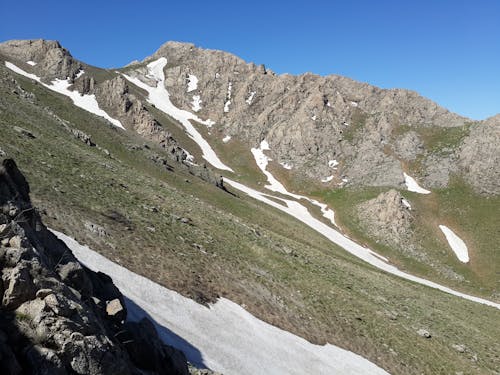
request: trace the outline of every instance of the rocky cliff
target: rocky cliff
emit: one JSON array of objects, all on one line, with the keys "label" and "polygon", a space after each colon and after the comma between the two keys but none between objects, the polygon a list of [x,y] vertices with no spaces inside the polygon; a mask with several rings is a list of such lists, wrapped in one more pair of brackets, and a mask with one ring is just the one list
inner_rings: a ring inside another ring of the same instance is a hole
[{"label": "rocky cliff", "polygon": [[29,185],[12,159],[4,159],[0,168],[0,262],[2,282],[0,286],[2,301],[0,312],[0,369],[2,374],[21,374],[25,373],[48,374],[188,374],[188,369],[184,354],[161,342],[151,321],[144,319],[139,322],[126,322],[127,313],[124,298],[107,275],[93,272],[78,262],[69,249],[44,226],[29,197]]}]

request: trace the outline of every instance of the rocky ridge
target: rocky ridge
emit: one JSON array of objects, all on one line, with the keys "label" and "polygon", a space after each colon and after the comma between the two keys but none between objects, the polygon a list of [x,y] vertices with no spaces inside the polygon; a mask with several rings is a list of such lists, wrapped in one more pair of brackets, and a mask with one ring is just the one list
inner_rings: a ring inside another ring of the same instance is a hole
[{"label": "rocky ridge", "polygon": [[[491,167],[500,157],[500,150],[488,148],[496,142],[499,131],[498,119],[475,122],[450,112],[414,92],[400,89],[383,89],[336,75],[320,76],[308,73],[297,76],[287,74],[277,75],[263,65],[248,63],[229,53],[198,48],[189,43],[167,42],[142,62],[136,62],[126,67],[127,73],[149,82],[143,63],[166,56],[168,63],[165,73],[165,84],[175,105],[216,121],[215,130],[221,137],[230,136],[247,144],[249,149],[256,146],[265,138],[270,145],[269,155],[276,161],[292,167],[292,173],[318,182],[328,176],[332,176],[325,186],[333,187],[346,185],[404,187],[403,170],[416,163],[413,173],[422,180],[426,188],[442,188],[447,186],[452,175],[462,176],[480,194],[498,194],[500,190],[496,173]],[[154,116],[136,93],[123,78],[110,71],[107,78],[97,77],[88,71],[77,78],[77,73],[88,66],[76,60],[57,41],[29,40],[0,42],[0,53],[19,62],[45,80],[70,78],[79,92],[94,94],[102,107],[125,124],[128,129],[160,144],[166,149],[170,159],[194,167],[192,163],[186,163],[188,154]],[[440,129],[444,132],[457,127],[465,128],[464,136],[443,152],[430,149],[420,133],[429,129]],[[209,181],[221,181],[219,176],[204,165],[200,168],[192,168],[192,172],[201,176],[210,174]],[[484,157],[473,158],[475,151],[481,151]],[[28,65],[26,61],[34,61],[35,66]],[[333,159],[336,165],[331,167]]]},{"label": "rocky ridge", "polygon": [[0,312],[0,368],[2,373],[9,374],[33,373],[46,374],[188,374],[188,369],[184,354],[161,342],[151,321],[144,319],[139,322],[125,322],[127,314],[124,297],[106,274],[93,272],[78,262],[69,249],[44,226],[36,210],[31,204],[29,196],[29,186],[12,159],[4,159],[0,168],[0,259],[2,282],[0,286],[2,301]]},{"label": "rocky ridge", "polygon": [[[171,162],[178,163],[180,167],[188,169],[190,173],[202,179],[219,187],[223,188],[223,181],[220,175],[203,163],[197,165],[190,159],[190,155],[171,134],[150,112],[139,96],[132,93],[127,82],[123,77],[116,75],[110,79],[97,79],[87,70],[89,66],[73,58],[70,53],[56,41],[36,40],[15,40],[0,43],[0,54],[5,56],[41,78],[45,82],[50,82],[55,79],[71,79],[73,89],[82,94],[94,95],[102,108],[122,122],[128,130],[133,131],[141,136],[158,144],[165,150],[165,155],[154,155],[153,160],[168,167]],[[27,64],[28,60],[36,65]],[[84,73],[79,75],[82,69]]]}]

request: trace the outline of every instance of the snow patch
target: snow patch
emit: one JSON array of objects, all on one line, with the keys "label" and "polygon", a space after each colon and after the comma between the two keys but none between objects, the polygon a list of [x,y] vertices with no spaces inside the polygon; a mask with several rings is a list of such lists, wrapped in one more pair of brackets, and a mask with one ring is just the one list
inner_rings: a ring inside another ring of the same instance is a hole
[{"label": "snow patch", "polygon": [[415,179],[405,173],[403,173],[404,175],[405,181],[408,191],[414,192],[422,194],[429,194],[432,192],[419,186]]},{"label": "snow patch", "polygon": [[321,182],[326,183],[327,183],[333,180],[334,176],[332,175],[329,176],[322,179],[321,178]]},{"label": "snow patch", "polygon": [[33,61],[30,60],[30,61],[25,62],[29,65],[33,66],[37,65],[37,63]]},{"label": "snow patch", "polygon": [[135,304],[128,303],[129,320],[138,321],[148,313],[158,324],[159,336],[167,343],[185,352],[188,360],[201,367],[205,366],[215,371],[230,375],[235,374],[247,375],[272,373],[278,375],[293,374],[330,374],[339,373],[348,375],[361,374],[388,374],[384,370],[358,355],[330,344],[322,346],[312,344],[304,339],[260,320],[232,301],[222,298],[208,308],[196,302],[130,271],[106,258],[62,233],[54,231],[52,232],[71,249],[78,260],[94,271],[100,271],[109,275],[115,284],[127,298]]},{"label": "snow patch", "polygon": [[231,136],[228,135],[224,137],[222,141],[225,143],[229,142],[231,140]]},{"label": "snow patch", "polygon": [[358,107],[358,103],[353,101],[351,101],[350,104],[352,107]]},{"label": "snow patch", "polygon": [[[74,105],[96,115],[104,118],[109,121],[113,125],[122,129],[125,129],[121,123],[121,122],[109,116],[105,111],[100,108],[94,95],[83,95],[76,91],[69,90],[69,88],[72,84],[69,80],[55,79],[49,84],[43,83],[38,76],[28,73],[11,63],[6,61],[5,66],[11,70],[26,77],[34,80],[40,83],[45,87],[68,97],[72,100]],[[83,74],[83,70],[78,73]]]},{"label": "snow patch", "polygon": [[317,117],[318,116],[314,115],[311,117],[311,120],[316,121]]},{"label": "snow patch", "polygon": [[192,91],[197,90],[198,80],[198,79],[195,75],[189,74],[188,77],[187,92],[191,92]]},{"label": "snow patch", "polygon": [[167,59],[163,56],[147,65],[149,76],[157,81],[156,87],[152,87],[137,78],[123,74],[124,77],[132,83],[148,92],[148,101],[157,108],[181,123],[184,127],[189,137],[195,141],[202,151],[203,158],[216,168],[224,170],[233,171],[220,160],[209,144],[196,129],[192,124],[191,120],[195,121],[210,127],[216,123],[210,120],[204,121],[197,116],[187,111],[175,107],[170,100],[169,94],[165,87],[165,78],[163,70],[167,63]]},{"label": "snow patch", "polygon": [[224,109],[223,109],[225,113],[229,112],[229,107],[231,103],[231,101],[229,100],[227,101],[226,101],[224,105]]},{"label": "snow patch", "polygon": [[410,210],[412,209],[412,208],[409,202],[404,198],[403,197],[401,201],[404,206]]},{"label": "snow patch", "polygon": [[327,101],[326,105],[329,107],[331,107],[331,105],[329,101]]},{"label": "snow patch", "polygon": [[195,112],[197,112],[202,109],[201,105],[202,101],[200,95],[193,95],[193,101],[191,102],[192,106],[192,110]]},{"label": "snow patch", "polygon": [[284,168],[288,170],[290,170],[294,167],[292,165],[286,162],[280,162],[280,165]]},{"label": "snow patch", "polygon": [[252,91],[247,99],[245,100],[248,105],[251,105],[253,101],[254,97],[256,93],[255,91]]},{"label": "snow patch", "polygon": [[333,160],[328,161],[328,166],[331,168],[336,168],[337,165],[338,167],[339,163],[337,160],[333,159]]},{"label": "snow patch", "polygon": [[447,227],[443,225],[439,225],[439,227],[444,234],[447,240],[449,245],[456,255],[459,260],[464,263],[469,262],[469,258],[468,251],[467,247],[464,241],[455,234],[452,230]]}]

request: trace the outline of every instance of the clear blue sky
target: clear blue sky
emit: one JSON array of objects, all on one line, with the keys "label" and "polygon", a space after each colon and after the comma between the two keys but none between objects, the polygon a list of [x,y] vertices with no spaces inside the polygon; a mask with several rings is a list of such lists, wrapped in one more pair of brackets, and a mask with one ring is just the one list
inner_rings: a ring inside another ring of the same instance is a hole
[{"label": "clear blue sky", "polygon": [[296,74],[308,71],[320,74],[339,74],[386,88],[398,87],[412,89],[455,112],[476,119],[482,119],[500,112],[500,0],[422,0],[266,1],[255,0],[247,1],[148,1],[111,0],[65,1],[20,1],[0,0],[0,40],[34,38],[57,39],[78,58],[91,64],[104,67],[121,66],[135,59],[141,59],[155,51],[166,40],[190,41],[201,47],[226,50],[254,63],[263,63],[275,72]]}]

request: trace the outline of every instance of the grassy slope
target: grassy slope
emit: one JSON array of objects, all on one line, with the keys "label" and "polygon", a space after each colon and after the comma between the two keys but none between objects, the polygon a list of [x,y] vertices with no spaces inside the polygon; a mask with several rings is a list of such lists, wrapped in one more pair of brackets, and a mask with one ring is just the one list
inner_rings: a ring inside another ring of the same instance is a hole
[{"label": "grassy slope", "polygon": [[[293,219],[243,196],[235,198],[182,172],[165,172],[148,160],[146,150],[129,151],[125,144],[145,142],[108,126],[102,120],[72,106],[68,100],[16,75],[23,88],[36,93],[38,100],[36,106],[23,101],[9,91],[0,87],[0,147],[15,158],[31,184],[34,203],[47,211],[43,218],[49,226],[75,236],[114,260],[169,287],[202,301],[220,294],[246,306],[248,310],[267,321],[318,342],[331,342],[359,353],[395,373],[420,373],[487,372],[500,366],[498,337],[500,330],[498,311],[395,278],[375,270],[350,256]],[[72,137],[44,110],[46,106],[78,128],[91,135],[96,143],[112,152],[110,158],[96,148],[90,148]],[[83,228],[86,220],[104,226],[109,236],[97,237]],[[33,131],[37,138],[29,140],[13,130],[13,124]],[[430,329],[433,339],[423,339],[415,333],[418,328]],[[464,343],[468,349],[464,354],[457,353],[450,345]],[[109,218],[114,211],[120,213],[126,219],[118,221]],[[189,217],[192,224],[182,224],[177,217]],[[148,210],[154,205],[159,212]]]}]

